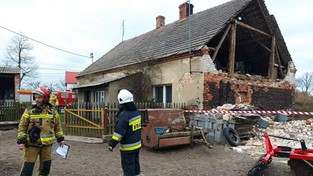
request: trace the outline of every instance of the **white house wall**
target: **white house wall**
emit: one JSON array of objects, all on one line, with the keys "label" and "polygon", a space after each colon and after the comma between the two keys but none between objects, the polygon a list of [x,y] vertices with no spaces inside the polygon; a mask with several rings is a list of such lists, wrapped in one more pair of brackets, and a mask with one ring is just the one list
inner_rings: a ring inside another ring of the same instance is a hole
[{"label": "white house wall", "polygon": [[203,99],[203,92],[204,88],[203,83],[204,79],[203,76],[203,72],[207,72],[209,71],[216,72],[215,66],[208,65],[208,60],[212,61],[211,60],[208,55],[205,55],[201,57],[195,57],[191,59],[191,73],[190,70],[190,59],[186,58],[169,62],[163,63],[158,65],[160,72],[160,76],[155,76],[152,80],[153,85],[172,85],[172,102],[176,102],[178,103],[182,102],[190,104],[197,104],[197,98],[201,103]]},{"label": "white house wall", "polygon": [[[204,55],[191,58],[191,68],[190,65],[190,58],[185,58],[161,63],[150,66],[144,65],[145,69],[142,67],[135,66],[122,70],[108,74],[100,75],[102,74],[94,74],[87,77],[93,78],[93,80],[106,78],[113,75],[124,75],[131,70],[135,72],[136,68],[140,71],[144,71],[146,75],[147,73],[151,80],[152,86],[168,85],[172,85],[172,102],[179,103],[197,104],[198,101],[202,102],[203,100],[204,85],[203,85],[205,72],[217,73],[215,68],[209,55]],[[129,77],[125,77],[115,81],[109,82],[106,93],[106,102],[115,102],[118,100],[116,98],[119,90],[125,88],[131,91],[136,87],[141,85],[135,85]],[[91,98],[94,98],[94,91],[91,91]],[[80,80],[84,82],[90,82],[90,80]],[[151,98],[154,96],[151,90]],[[80,95],[79,98],[83,98]]]}]

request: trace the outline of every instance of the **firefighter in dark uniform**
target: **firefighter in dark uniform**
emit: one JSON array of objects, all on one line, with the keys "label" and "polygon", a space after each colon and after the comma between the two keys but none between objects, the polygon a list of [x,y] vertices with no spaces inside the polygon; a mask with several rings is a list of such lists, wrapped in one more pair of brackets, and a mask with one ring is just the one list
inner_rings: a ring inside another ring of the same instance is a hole
[{"label": "firefighter in dark uniform", "polygon": [[125,89],[121,89],[118,95],[118,101],[120,105],[118,114],[117,115],[117,120],[114,133],[108,147],[111,152],[115,146],[120,142],[121,163],[124,174],[124,176],[131,176],[140,175],[139,151],[141,147],[141,113],[137,109],[134,103],[132,93]]},{"label": "firefighter in dark uniform", "polygon": [[60,117],[56,109],[52,105],[48,103],[49,99],[50,92],[46,87],[41,87],[34,90],[33,93],[33,97],[36,103],[36,104],[26,109],[21,117],[18,129],[17,141],[19,149],[23,151],[24,157],[24,162],[20,174],[22,176],[32,176],[34,166],[38,156],[38,154],[40,159],[39,174],[37,175],[44,176],[49,175],[50,171],[51,163],[51,157],[52,145],[55,139],[59,142],[60,146],[64,146],[64,138],[63,133],[60,122]]}]

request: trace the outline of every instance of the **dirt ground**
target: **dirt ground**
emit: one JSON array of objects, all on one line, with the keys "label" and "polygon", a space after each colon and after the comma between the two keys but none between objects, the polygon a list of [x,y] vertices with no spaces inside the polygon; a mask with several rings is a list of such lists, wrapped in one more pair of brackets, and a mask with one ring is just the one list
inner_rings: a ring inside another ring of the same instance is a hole
[{"label": "dirt ground", "polygon": [[[259,158],[246,153],[238,153],[231,149],[226,145],[214,145],[214,149],[209,149],[205,146],[201,144],[195,144],[192,150],[190,146],[182,146],[168,149],[156,150],[150,150],[143,147],[140,152],[140,159],[142,175],[147,176],[186,176],[190,175],[195,176],[244,176],[256,161]],[[106,150],[107,144],[90,144],[81,142],[67,141],[65,142],[71,146],[71,148],[67,159],[63,159],[53,155],[51,173],[51,175],[56,176],[72,175],[77,176],[104,175],[117,176],[122,175],[122,170],[120,164],[120,154],[117,147],[112,153]],[[16,142],[17,129],[10,129],[12,130],[0,131],[0,175],[7,176],[14,176],[18,174],[22,164],[22,154],[18,149]],[[274,158],[267,172],[269,176],[291,176],[296,175],[289,168],[286,159]],[[34,175],[38,173],[38,161],[34,170]]]}]

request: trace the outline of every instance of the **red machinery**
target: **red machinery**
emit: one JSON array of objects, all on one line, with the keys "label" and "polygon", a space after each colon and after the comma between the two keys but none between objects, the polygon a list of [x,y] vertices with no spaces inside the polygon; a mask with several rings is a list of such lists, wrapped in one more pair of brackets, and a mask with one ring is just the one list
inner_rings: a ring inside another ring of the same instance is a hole
[{"label": "red machinery", "polygon": [[[248,176],[262,176],[264,175],[264,171],[272,161],[272,157],[279,157],[290,158],[289,162],[288,160],[288,166],[289,164],[291,170],[295,171],[296,175],[299,176],[313,176],[313,149],[309,149],[307,148],[304,140],[299,140],[272,135],[268,135],[265,131],[264,133],[265,142],[266,148],[266,154],[260,158],[253,168],[249,171]],[[292,140],[299,141],[301,144],[301,148],[293,148],[285,146],[276,146],[275,144],[273,147],[270,141],[269,136],[288,140]]]},{"label": "red machinery", "polygon": [[68,91],[60,91],[52,93],[56,96],[59,103],[59,106],[62,107],[66,107],[67,105],[68,104],[73,103],[77,101],[77,94],[76,92]]},{"label": "red machinery", "polygon": [[[66,107],[67,104],[73,103],[77,101],[77,94],[76,92],[68,91],[57,91],[59,92],[55,92],[51,93],[53,94],[57,97],[58,103],[57,107],[58,106],[63,107]],[[18,91],[19,95],[20,102],[32,102],[33,104],[35,103],[33,99],[32,90],[20,90]]]}]

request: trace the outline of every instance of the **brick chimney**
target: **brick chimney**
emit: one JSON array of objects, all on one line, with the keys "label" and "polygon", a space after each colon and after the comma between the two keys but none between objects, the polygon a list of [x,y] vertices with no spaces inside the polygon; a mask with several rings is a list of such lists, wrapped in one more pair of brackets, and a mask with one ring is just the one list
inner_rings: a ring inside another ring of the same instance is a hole
[{"label": "brick chimney", "polygon": [[165,24],[165,17],[160,15],[156,17],[156,29],[163,27]]},{"label": "brick chimney", "polygon": [[[185,19],[188,15],[189,13],[189,3],[186,2],[182,4],[179,6],[179,20]],[[190,15],[194,14],[193,13],[193,7],[194,7],[191,3],[190,6]]]}]

